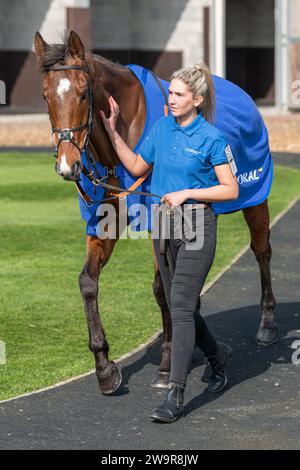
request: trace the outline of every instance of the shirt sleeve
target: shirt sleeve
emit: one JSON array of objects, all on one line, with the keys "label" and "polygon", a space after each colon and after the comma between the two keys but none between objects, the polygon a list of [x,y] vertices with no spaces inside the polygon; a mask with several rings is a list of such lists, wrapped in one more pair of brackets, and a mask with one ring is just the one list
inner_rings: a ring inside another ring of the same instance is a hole
[{"label": "shirt sleeve", "polygon": [[214,142],[211,148],[210,159],[212,166],[215,166],[223,164],[229,164],[233,175],[237,174],[237,169],[233,155],[230,146],[222,136],[219,136]]},{"label": "shirt sleeve", "polygon": [[156,137],[156,126],[154,125],[151,130],[149,134],[145,139],[140,149],[139,154],[145,161],[146,163],[150,165],[154,164],[155,159]]}]

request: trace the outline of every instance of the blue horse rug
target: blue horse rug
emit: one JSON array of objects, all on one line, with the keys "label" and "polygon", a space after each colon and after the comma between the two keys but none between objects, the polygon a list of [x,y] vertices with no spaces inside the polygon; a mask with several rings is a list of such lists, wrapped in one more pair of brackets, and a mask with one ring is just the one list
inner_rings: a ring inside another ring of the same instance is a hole
[{"label": "blue horse rug", "polygon": [[[231,147],[237,168],[237,177],[239,185],[239,196],[237,200],[213,204],[213,208],[216,214],[233,212],[262,203],[269,196],[273,175],[273,164],[269,146],[267,129],[255,104],[248,94],[232,83],[220,77],[213,76],[216,95],[216,115],[214,124],[223,134]],[[133,151],[138,153],[142,143],[150,131],[155,121],[164,115],[165,98],[152,73],[142,67],[135,65],[128,65],[128,67],[141,83],[145,94],[147,114],[143,133]],[[79,201],[81,214],[86,223],[86,233],[93,236],[97,235],[97,225],[100,219],[97,213],[105,192],[102,187],[95,187],[85,175],[81,174],[80,183],[84,190],[96,203],[88,207],[79,195]],[[126,199],[131,229],[135,231],[151,230],[151,197],[129,194]],[[123,188],[129,188],[136,180],[121,163],[116,168],[115,173]],[[149,217],[137,219],[137,213],[130,214],[130,208],[137,204],[146,206]],[[150,192],[151,175],[136,189],[143,192]],[[106,176],[106,170],[101,164],[95,163],[99,176]],[[169,83],[160,79],[162,86],[167,96]],[[87,159],[85,153],[82,153],[82,162],[87,168]]]},{"label": "blue horse rug", "polygon": [[269,146],[268,133],[261,115],[251,97],[239,87],[224,79],[213,75],[216,97],[216,117],[214,125],[222,132],[231,147],[237,168],[237,177],[239,185],[239,197],[237,200],[212,204],[213,208],[216,214],[233,212],[248,207],[257,205],[265,201],[269,194],[271,187],[273,176],[273,163]]}]

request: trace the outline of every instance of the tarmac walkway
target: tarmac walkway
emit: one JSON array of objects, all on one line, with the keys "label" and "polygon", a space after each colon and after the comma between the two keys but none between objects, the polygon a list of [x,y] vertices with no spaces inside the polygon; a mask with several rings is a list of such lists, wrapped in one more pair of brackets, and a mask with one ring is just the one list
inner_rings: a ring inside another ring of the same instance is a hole
[{"label": "tarmac walkway", "polygon": [[202,298],[202,312],[218,339],[230,344],[233,350],[233,356],[229,368],[232,383],[221,396],[213,396],[205,391],[206,385],[199,380],[205,368],[199,354],[189,377],[186,393],[186,412],[184,417],[172,424],[162,424],[154,422],[147,417],[161,400],[166,392],[152,388],[150,384],[156,375],[160,354],[161,339],[122,363],[123,385],[115,396],[104,396],[99,393],[94,375],[39,394],[0,404],[0,449],[101,449],[105,450],[126,449],[163,450],[204,449],[300,449],[299,431],[300,427],[300,366],[292,362],[293,342],[300,339],[300,298],[299,283],[300,261],[300,199],[276,224],[271,231],[271,241],[273,250],[272,267],[273,290],[277,300],[276,312],[282,338],[277,344],[264,348],[256,345],[254,338],[260,319],[260,286],[259,271],[253,253],[249,250],[232,266]]}]

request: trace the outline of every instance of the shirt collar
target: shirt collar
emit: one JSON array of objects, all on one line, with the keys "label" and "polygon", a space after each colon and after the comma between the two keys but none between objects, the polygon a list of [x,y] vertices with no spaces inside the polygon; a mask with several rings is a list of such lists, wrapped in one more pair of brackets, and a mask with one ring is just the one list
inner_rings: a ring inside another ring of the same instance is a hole
[{"label": "shirt collar", "polygon": [[179,130],[186,134],[186,135],[191,136],[197,131],[198,131],[200,127],[204,124],[205,120],[201,113],[199,113],[197,117],[188,125],[183,127],[179,125],[176,121],[176,120],[172,115],[172,131]]}]

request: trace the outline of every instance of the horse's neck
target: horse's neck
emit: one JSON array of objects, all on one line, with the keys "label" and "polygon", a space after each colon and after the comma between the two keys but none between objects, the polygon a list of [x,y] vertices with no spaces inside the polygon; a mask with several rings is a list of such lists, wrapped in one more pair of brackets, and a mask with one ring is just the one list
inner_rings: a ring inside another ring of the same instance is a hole
[{"label": "horse's neck", "polygon": [[95,159],[105,165],[114,166],[120,162],[118,157],[115,152],[107,135],[100,117],[100,110],[103,110],[107,117],[110,112],[108,102],[108,98],[111,94],[119,104],[120,110],[117,126],[118,131],[126,143],[132,148],[136,145],[143,130],[146,116],[146,111],[145,100],[143,90],[139,82],[127,68],[119,67],[96,58],[94,58],[93,62],[95,69],[95,76],[93,82],[93,95],[94,117],[93,115],[94,127],[90,139],[91,149],[94,154]]}]

